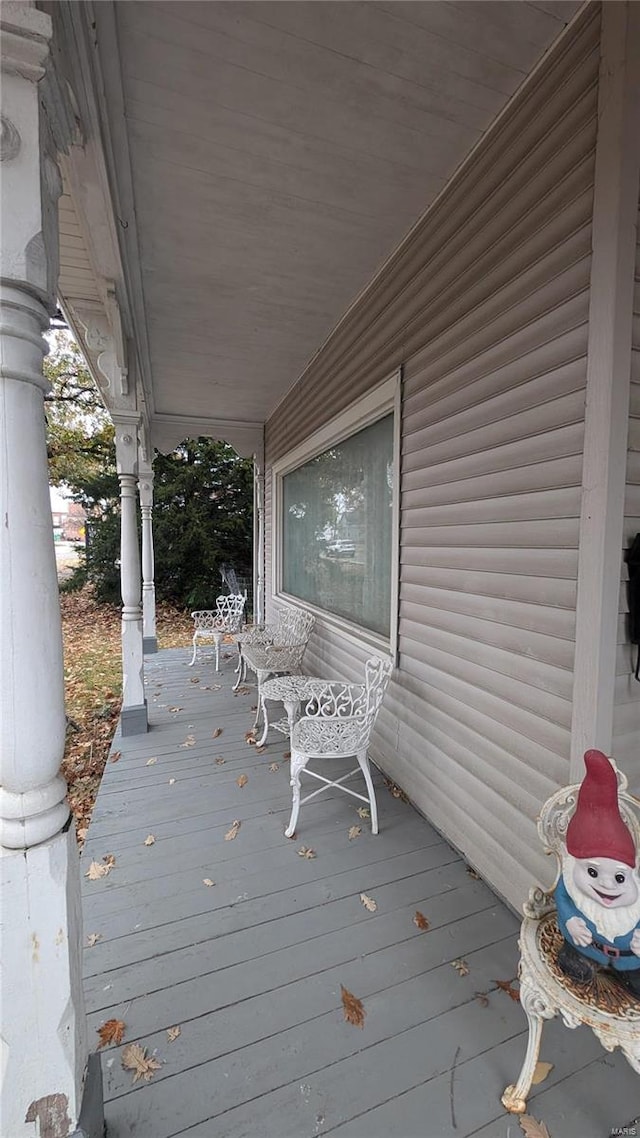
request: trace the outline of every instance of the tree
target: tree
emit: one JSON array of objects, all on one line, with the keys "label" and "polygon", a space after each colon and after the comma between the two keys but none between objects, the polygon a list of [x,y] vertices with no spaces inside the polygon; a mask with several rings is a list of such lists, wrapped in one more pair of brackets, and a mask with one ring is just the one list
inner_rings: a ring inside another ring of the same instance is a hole
[{"label": "tree", "polygon": [[[221,590],[220,566],[231,561],[240,577],[251,577],[253,487],[252,462],[239,457],[229,445],[206,438],[185,441],[169,455],[157,455],[154,463],[155,479],[154,537],[156,597],[190,607],[210,607]],[[70,580],[70,587],[78,587],[88,581],[93,584],[98,600],[120,602],[119,558],[120,552],[119,486],[116,471],[113,427],[79,350],[68,334],[58,332],[51,336],[52,351],[44,366],[53,388],[46,405],[50,480],[55,484],[65,483],[87,512],[87,542],[82,561]]]}]

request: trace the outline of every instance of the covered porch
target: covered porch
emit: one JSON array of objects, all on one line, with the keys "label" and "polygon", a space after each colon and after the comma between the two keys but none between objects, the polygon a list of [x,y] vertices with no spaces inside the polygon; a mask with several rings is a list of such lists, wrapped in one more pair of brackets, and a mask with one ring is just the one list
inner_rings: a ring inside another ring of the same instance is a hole
[{"label": "covered porch", "polygon": [[[91,1037],[110,1018],[125,1021],[123,1043],[102,1052],[108,1138],[195,1136],[307,1138],[334,1133],[351,1138],[509,1138],[518,1125],[501,1107],[500,1094],[517,1073],[527,1042],[523,1008],[496,984],[516,976],[518,920],[414,808],[391,794],[380,773],[376,778],[381,833],[374,838],[349,799],[335,793],[303,808],[295,841],[282,837],[291,806],[285,740],[272,730],[263,754],[246,744],[256,689],[232,694],[234,660],[228,655],[218,676],[211,653],[190,670],[188,648],[160,652],[146,660],[150,731],[145,735],[113,740],[118,762],[108,762],[81,862],[83,871],[112,852],[116,866],[103,880],[82,879],[85,936],[96,943],[84,949],[84,986]],[[529,1113],[544,1120],[553,1138],[603,1138],[634,1119],[638,1104],[637,1077],[619,1053],[607,1056],[587,1028],[569,1032],[556,1021],[545,1026],[541,1057],[554,1068],[531,1095]],[[133,1082],[133,1071],[122,1069],[122,1048],[135,1041],[160,1063],[150,1082]],[[343,1019],[341,984],[363,1002],[365,1018],[362,1030]],[[427,931],[414,925],[416,911],[429,921]],[[234,840],[224,841],[234,821],[242,823]],[[376,902],[376,911],[367,911],[360,894]],[[315,852],[311,860],[298,855],[303,845]],[[356,823],[362,832],[350,841],[348,831]]]},{"label": "covered porch", "polygon": [[[635,793],[640,789],[640,699],[629,632],[625,554],[640,526],[640,9],[636,3],[560,0],[494,3],[267,3],[7,0],[2,9],[2,718],[1,852],[4,934],[2,1122],[9,1138],[99,1138],[101,1089],[86,1077],[93,1028],[113,1014],[129,1023],[127,1037],[164,1050],[154,1079],[133,1090],[112,1053],[103,1064],[113,1134],[308,1135],[340,1129],[351,1135],[510,1134],[498,1095],[518,1064],[524,1014],[494,982],[516,975],[515,917],[531,886],[552,876],[535,829],[540,806],[556,789],[581,779],[583,751],[594,746],[619,760]],[[421,813],[382,792],[381,836],[349,840],[344,801],[320,800],[301,821],[318,856],[303,859],[280,832],[288,806],[286,771],[245,746],[244,699],[184,671],[186,656],[156,654],[153,524],[154,456],[198,435],[225,440],[255,464],[253,619],[301,609],[316,620],[303,666],[311,673],[358,681],[371,653],[394,665],[370,754]],[[104,880],[86,881],[84,933],[77,847],[59,771],[66,730],[58,592],[51,530],[43,408],[43,337],[60,302],[113,420],[120,492],[123,704],[116,762],[108,764],[88,848],[117,862]],[[587,1036],[548,1026],[544,1056],[555,1068],[532,1099],[556,1138],[586,1138],[633,1118],[634,1074]],[[365,1001],[363,1031],[341,1021],[340,982]],[[432,924],[424,933],[411,923],[414,905]],[[225,843],[226,824],[242,821],[237,837]],[[483,880],[470,877],[452,842]]]}]

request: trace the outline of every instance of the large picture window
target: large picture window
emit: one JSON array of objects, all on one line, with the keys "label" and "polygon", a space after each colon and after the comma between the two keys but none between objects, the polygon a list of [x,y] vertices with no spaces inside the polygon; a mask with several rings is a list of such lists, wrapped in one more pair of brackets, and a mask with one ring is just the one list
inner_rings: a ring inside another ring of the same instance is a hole
[{"label": "large picture window", "polygon": [[281,501],[282,539],[281,587],[285,593],[386,638],[391,636],[394,542],[394,416],[391,412],[329,447],[282,476]]}]

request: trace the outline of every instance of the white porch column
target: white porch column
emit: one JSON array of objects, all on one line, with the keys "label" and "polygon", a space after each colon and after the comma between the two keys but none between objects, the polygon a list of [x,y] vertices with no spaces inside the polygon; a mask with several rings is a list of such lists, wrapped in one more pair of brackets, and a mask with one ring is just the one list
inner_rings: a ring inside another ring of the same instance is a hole
[{"label": "white porch column", "polygon": [[144,688],[143,632],[141,598],[141,578],[136,505],[137,493],[137,429],[140,416],[135,412],[112,413],[116,435],[116,462],[120,485],[121,521],[121,554],[122,640],[123,696],[121,718],[121,730],[123,736],[147,732],[148,727],[147,710]]},{"label": "white porch column", "polygon": [[0,785],[1,956],[2,1054],[0,1100],[0,1134],[13,1138],[71,1134],[79,1121],[88,1049],[80,967],[82,934],[78,851],[59,769],[65,744],[65,721],[61,626],[48,485],[43,398],[48,387],[41,370],[46,347],[42,336],[54,307],[57,278],[57,200],[62,186],[54,159],[44,152],[48,139],[40,106],[39,79],[43,76],[51,29],[49,17],[29,4],[5,2],[2,11],[1,233],[0,412],[0,648]]},{"label": "white porch column", "polygon": [[254,459],[254,591],[253,604],[254,624],[261,625],[264,621],[264,476],[263,459],[256,455]]},{"label": "white porch column", "polygon": [[571,781],[580,781],[584,772],[582,756],[589,747],[612,753],[615,688],[617,631],[623,545],[624,510],[629,414],[634,279],[640,148],[640,8],[636,3],[603,4],[593,215],[585,426],[579,556],[571,752]]},{"label": "white porch column", "polygon": [[154,568],[153,529],[152,519],[153,505],[153,490],[154,474],[150,467],[141,466],[139,474],[139,490],[142,521],[142,583],[143,633],[143,650],[145,654],[157,652],[156,619]]}]

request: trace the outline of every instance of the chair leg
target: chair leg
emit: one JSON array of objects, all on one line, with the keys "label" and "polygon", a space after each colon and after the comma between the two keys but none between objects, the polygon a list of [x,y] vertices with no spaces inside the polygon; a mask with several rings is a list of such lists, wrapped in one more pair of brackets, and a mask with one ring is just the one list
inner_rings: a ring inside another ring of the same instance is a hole
[{"label": "chair leg", "polygon": [[[257,747],[263,747],[266,741],[269,728],[268,715],[266,702],[263,696],[259,696],[259,704],[261,707],[264,727],[261,735],[257,742]],[[257,721],[253,728],[257,727]]]},{"label": "chair leg", "polygon": [[193,639],[193,653],[192,658],[188,665],[190,668],[194,664],[196,659],[197,645],[197,634],[194,634]]},{"label": "chair leg", "polygon": [[521,974],[521,1002],[527,1016],[529,1031],[527,1048],[520,1075],[516,1084],[508,1086],[503,1093],[501,1100],[505,1108],[511,1113],[522,1114],[526,1113],[527,1099],[532,1083],[540,1048],[543,1023],[545,1018],[552,1018],[554,1010],[548,1006],[544,995],[526,982],[526,978]]},{"label": "chair leg", "polygon": [[238,646],[239,653],[238,666],[236,670],[237,674],[237,678],[232,688],[233,692],[237,690],[242,682],[246,671],[246,667],[240,646]]},{"label": "chair leg", "polygon": [[291,773],[290,783],[293,793],[292,810],[289,823],[285,831],[286,838],[292,838],[295,832],[300,806],[301,789],[300,786],[300,776],[306,765],[307,760],[303,753],[291,751],[290,767]]},{"label": "chair leg", "polygon": [[363,773],[369,797],[369,801],[371,816],[371,828],[374,835],[378,834],[378,826],[377,805],[374,788],[371,776],[368,757],[366,749],[358,752],[356,756]]},{"label": "chair leg", "polygon": [[215,652],[216,673],[220,672],[219,658],[220,652],[220,634],[217,634],[214,636]]}]

